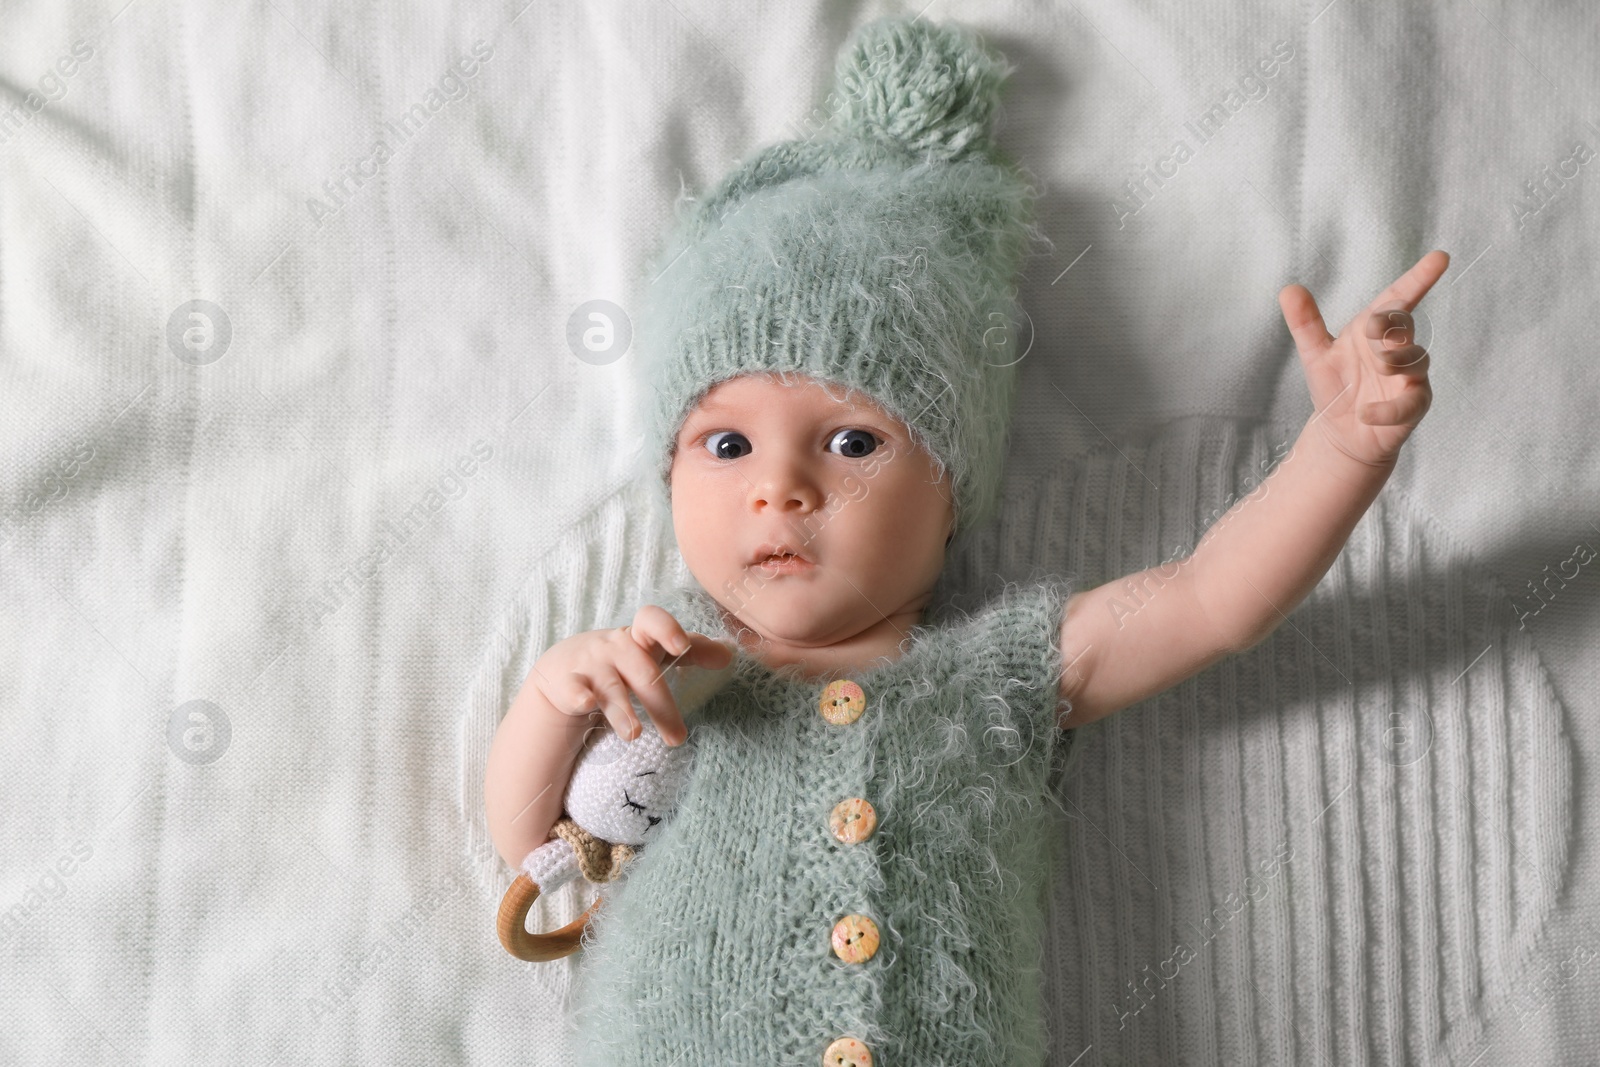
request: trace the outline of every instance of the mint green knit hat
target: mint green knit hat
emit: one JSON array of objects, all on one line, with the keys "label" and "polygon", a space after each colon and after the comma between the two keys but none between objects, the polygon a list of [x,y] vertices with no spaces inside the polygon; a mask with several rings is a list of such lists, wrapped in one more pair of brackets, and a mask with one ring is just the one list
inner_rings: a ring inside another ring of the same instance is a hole
[{"label": "mint green knit hat", "polygon": [[670,469],[678,433],[686,416],[714,385],[744,373],[800,373],[862,391],[903,422],[950,476],[958,531],[981,525],[996,513],[1015,387],[1017,323],[1014,280],[1033,234],[1030,203],[1036,194],[992,143],[990,129],[1002,82],[1015,68],[986,50],[973,32],[958,25],[893,16],[860,26],[839,51],[828,122],[814,137],[771,145],[741,163],[700,201],[680,201],[678,224],[650,265],[634,338],[644,366],[643,459],[659,505],[670,511]]}]

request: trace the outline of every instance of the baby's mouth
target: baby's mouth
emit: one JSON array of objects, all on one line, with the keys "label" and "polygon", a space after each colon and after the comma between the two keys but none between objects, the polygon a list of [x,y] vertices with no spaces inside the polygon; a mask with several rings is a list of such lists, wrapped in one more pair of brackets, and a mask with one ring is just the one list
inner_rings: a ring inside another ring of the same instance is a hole
[{"label": "baby's mouth", "polygon": [[757,561],[752,565],[763,571],[770,573],[790,573],[797,572],[811,568],[814,564],[802,557],[792,553],[779,553],[769,555]]},{"label": "baby's mouth", "polygon": [[774,540],[756,545],[748,559],[748,565],[754,566],[800,562],[808,563],[812,562],[800,549],[791,548],[784,540]]}]

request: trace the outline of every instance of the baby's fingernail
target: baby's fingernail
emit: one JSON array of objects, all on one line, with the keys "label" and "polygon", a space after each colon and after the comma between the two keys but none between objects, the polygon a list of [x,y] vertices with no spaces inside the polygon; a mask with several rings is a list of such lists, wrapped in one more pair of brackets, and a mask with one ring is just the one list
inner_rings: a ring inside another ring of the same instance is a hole
[{"label": "baby's fingernail", "polygon": [[688,652],[691,646],[687,641],[676,641],[671,647],[675,655],[682,655]]}]

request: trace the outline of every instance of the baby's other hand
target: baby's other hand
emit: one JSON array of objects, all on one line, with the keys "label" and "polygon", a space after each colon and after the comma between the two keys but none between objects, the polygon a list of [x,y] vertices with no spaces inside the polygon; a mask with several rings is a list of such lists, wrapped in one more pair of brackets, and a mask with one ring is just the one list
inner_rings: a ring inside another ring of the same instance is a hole
[{"label": "baby's other hand", "polygon": [[576,717],[604,717],[618,735],[632,742],[643,729],[631,705],[630,694],[637,697],[668,746],[679,746],[687,737],[687,729],[665,678],[665,667],[691,665],[717,670],[727,667],[735,653],[728,644],[699,633],[687,633],[672,615],[657,605],[643,605],[628,626],[582,633],[555,644],[539,659],[532,677],[549,704],[564,714]]},{"label": "baby's other hand", "polygon": [[1449,254],[1432,250],[1382,292],[1334,338],[1329,335],[1314,298],[1303,285],[1289,285],[1279,292],[1280,305],[1299,352],[1316,412],[1312,419],[1335,447],[1359,462],[1374,466],[1392,466],[1401,447],[1431,405],[1432,391],[1427,375],[1430,355],[1414,341],[1415,325],[1411,312],[1447,269]]}]

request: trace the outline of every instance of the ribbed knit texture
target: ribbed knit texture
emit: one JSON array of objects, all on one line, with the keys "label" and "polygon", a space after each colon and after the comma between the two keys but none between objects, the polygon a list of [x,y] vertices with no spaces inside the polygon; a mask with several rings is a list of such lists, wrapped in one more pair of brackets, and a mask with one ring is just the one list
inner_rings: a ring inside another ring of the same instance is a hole
[{"label": "ribbed knit texture", "polygon": [[[794,667],[772,672],[743,652],[731,684],[688,721],[695,762],[676,811],[622,874],[580,957],[574,1016],[583,1062],[618,1067],[732,1063],[815,1067],[834,1038],[854,1036],[870,1048],[876,1064],[1038,1065],[1046,1059],[1041,970],[1050,843],[1061,836],[1045,794],[1057,737],[1058,637],[1066,586],[1060,583],[1012,592],[978,614],[914,627],[904,656],[885,666],[837,673],[865,690],[865,709],[853,723],[832,724],[818,710],[827,681],[803,681]],[[829,942],[834,923],[849,913],[874,920],[883,940],[873,957],[857,964],[838,959]],[[731,640],[708,593],[695,587],[653,599],[691,629]],[[853,796],[877,809],[877,831],[860,843],[841,843],[829,829],[830,810]]]},{"label": "ribbed knit texture", "polygon": [[[1573,768],[1560,705],[1528,635],[1517,632],[1505,590],[1391,484],[1360,523],[1325,579],[1267,641],[1136,707],[1075,731],[1071,768],[1055,795],[1067,816],[1055,872],[1044,972],[1053,1065],[1097,1063],[1468,1063],[1482,1050],[1491,1013],[1514,1028],[1516,1011],[1539,1006],[1543,985],[1527,983],[1529,961],[1567,878]],[[935,598],[976,611],[1004,585],[1053,574],[1076,575],[1085,589],[1190,548],[1229,495],[1247,493],[1290,432],[1198,417],[1169,424],[1147,442],[1116,441],[1041,478],[1009,484],[1006,508],[947,565]],[[494,729],[542,648],[574,631],[627,622],[651,589],[689,581],[670,532],[646,507],[647,487],[638,483],[603,501],[531,570],[474,682],[462,738],[461,805],[470,860],[479,872],[488,917],[513,875],[493,854],[483,819],[482,770]],[[528,1012],[540,1020],[540,1063],[596,1064],[569,1036],[577,961],[527,968]],[[529,928],[548,931],[577,917],[596,894],[580,881],[536,903]],[[1413,752],[1383,743],[1396,725],[1413,730]]]},{"label": "ribbed knit texture", "polygon": [[896,17],[865,24],[841,48],[836,76],[838,105],[829,125],[816,139],[773,145],[752,155],[683,215],[647,268],[635,342],[647,388],[641,391],[644,477],[661,492],[654,500],[664,515],[670,509],[669,473],[676,435],[695,402],[720,381],[751,372],[798,372],[863,391],[905,424],[950,475],[958,534],[993,517],[1014,398],[1019,326],[1014,283],[1029,241],[1032,190],[993,146],[989,126],[1008,66],[960,26]]}]

